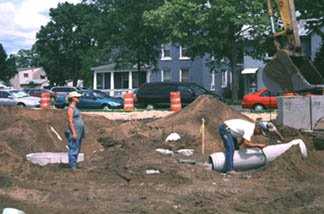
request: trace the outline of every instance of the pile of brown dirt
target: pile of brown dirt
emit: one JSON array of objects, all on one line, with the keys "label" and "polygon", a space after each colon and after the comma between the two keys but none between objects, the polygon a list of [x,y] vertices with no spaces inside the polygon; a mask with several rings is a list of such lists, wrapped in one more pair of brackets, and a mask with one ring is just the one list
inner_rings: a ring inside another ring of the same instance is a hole
[{"label": "pile of brown dirt", "polygon": [[[36,152],[66,152],[66,140],[64,135],[64,131],[66,128],[66,118],[65,111],[57,110],[34,110],[11,108],[0,108],[0,162],[9,164],[1,164],[0,169],[12,169],[15,164],[24,159],[26,154]],[[104,127],[113,123],[113,122],[102,117],[90,116],[84,116],[87,132],[82,149],[86,156],[90,158],[96,152],[103,149],[98,140],[104,132]],[[62,139],[61,141],[52,130],[51,127],[55,129]]]},{"label": "pile of brown dirt", "polygon": [[202,123],[202,119],[205,119],[205,132],[206,154],[221,150],[223,146],[222,142],[218,134],[218,128],[220,124],[229,119],[243,119],[250,120],[249,118],[225,104],[211,96],[201,96],[188,106],[184,108],[181,112],[172,114],[166,117],[149,122],[140,123],[138,122],[130,122],[122,124],[119,129],[118,136],[131,137],[133,141],[135,139],[144,140],[150,142],[155,142],[159,144],[164,141],[169,134],[173,132],[177,132],[182,137],[181,141],[173,145],[169,143],[167,147],[173,147],[174,149],[187,148],[201,149],[201,135],[200,131]]}]

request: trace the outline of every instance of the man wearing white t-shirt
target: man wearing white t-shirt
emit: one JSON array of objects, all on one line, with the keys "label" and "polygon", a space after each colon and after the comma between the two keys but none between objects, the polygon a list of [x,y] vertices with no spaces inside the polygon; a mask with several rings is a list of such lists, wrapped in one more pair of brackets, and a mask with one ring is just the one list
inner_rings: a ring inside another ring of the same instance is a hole
[{"label": "man wearing white t-shirt", "polygon": [[219,133],[223,141],[225,149],[225,154],[226,152],[225,159],[224,172],[230,174],[235,173],[233,166],[233,157],[235,148],[242,145],[246,147],[253,148],[258,148],[262,149],[267,145],[263,144],[257,144],[252,142],[251,139],[253,135],[258,135],[262,134],[262,129],[266,128],[259,122],[255,123],[246,120],[240,119],[233,119],[225,121],[222,125],[219,126]]}]

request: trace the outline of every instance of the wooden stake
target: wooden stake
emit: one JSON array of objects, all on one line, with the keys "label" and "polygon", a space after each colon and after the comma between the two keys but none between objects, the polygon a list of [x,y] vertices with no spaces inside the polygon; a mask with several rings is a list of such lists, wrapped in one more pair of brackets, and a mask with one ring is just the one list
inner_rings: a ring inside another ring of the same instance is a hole
[{"label": "wooden stake", "polygon": [[202,118],[202,123],[200,131],[202,136],[202,153],[204,156],[205,152],[205,120],[206,119]]}]

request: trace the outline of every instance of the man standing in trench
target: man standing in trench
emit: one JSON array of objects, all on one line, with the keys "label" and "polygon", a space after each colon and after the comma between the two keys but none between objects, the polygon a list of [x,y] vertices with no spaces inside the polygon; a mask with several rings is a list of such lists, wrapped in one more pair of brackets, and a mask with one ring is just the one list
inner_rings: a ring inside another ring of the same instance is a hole
[{"label": "man standing in trench", "polygon": [[267,129],[265,123],[261,123],[258,119],[256,123],[241,119],[231,119],[225,121],[219,127],[219,133],[223,141],[225,149],[225,163],[223,171],[228,174],[233,174],[237,173],[234,171],[233,162],[234,151],[236,147],[243,146],[249,148],[258,148],[262,149],[267,146],[264,144],[257,144],[252,142],[251,139],[253,135],[261,135],[263,130]]}]

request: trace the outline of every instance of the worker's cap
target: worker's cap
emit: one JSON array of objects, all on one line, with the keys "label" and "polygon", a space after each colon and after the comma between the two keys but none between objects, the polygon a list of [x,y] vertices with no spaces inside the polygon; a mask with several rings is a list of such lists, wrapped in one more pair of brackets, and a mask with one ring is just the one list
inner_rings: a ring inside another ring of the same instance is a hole
[{"label": "worker's cap", "polygon": [[260,120],[256,122],[256,127],[260,128],[263,131],[271,131],[271,132],[276,130],[276,128],[273,123],[266,121],[262,121]]},{"label": "worker's cap", "polygon": [[75,91],[72,92],[71,92],[68,94],[68,98],[79,97],[81,97],[81,94]]}]

